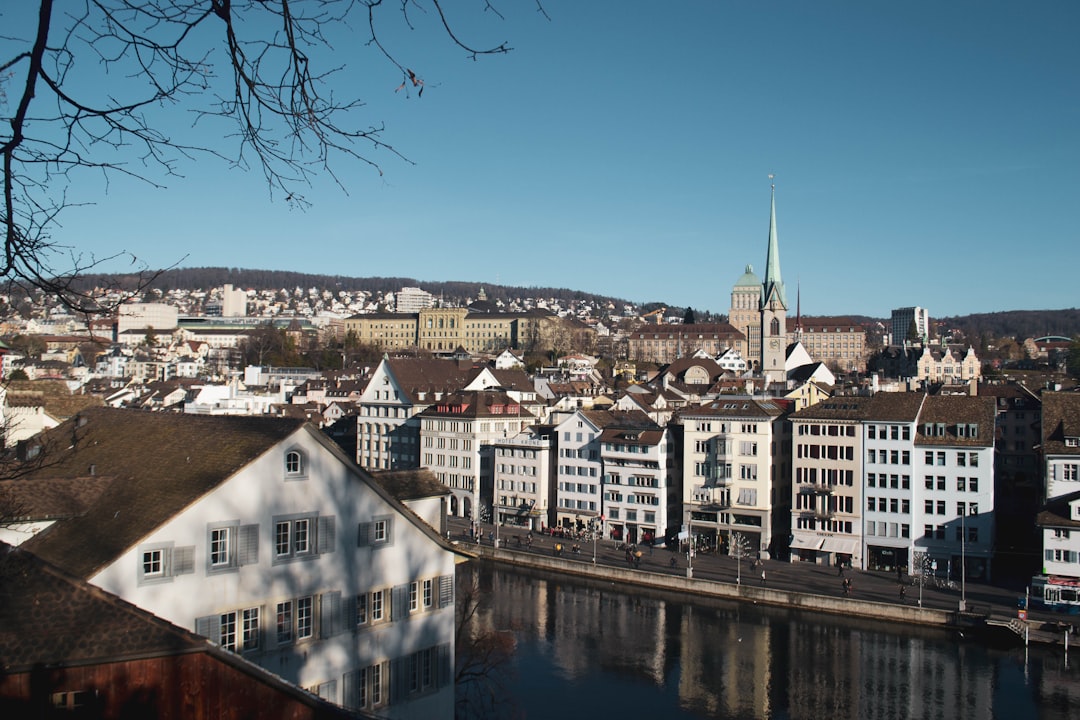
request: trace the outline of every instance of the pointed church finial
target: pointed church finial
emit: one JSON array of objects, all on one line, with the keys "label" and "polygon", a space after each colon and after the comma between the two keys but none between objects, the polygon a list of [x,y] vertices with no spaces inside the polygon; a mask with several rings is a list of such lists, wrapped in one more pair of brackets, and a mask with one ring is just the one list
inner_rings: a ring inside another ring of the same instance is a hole
[{"label": "pointed church finial", "polygon": [[763,284],[762,304],[777,303],[785,309],[788,307],[783,282],[781,277],[776,220],[775,199],[775,185],[772,181],[776,176],[770,172],[769,177],[771,184],[769,238],[767,254],[766,269]]}]

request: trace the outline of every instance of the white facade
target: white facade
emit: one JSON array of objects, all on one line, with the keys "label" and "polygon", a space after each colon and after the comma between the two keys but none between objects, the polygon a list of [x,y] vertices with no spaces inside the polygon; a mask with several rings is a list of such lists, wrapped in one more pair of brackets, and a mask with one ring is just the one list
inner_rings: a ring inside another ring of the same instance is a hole
[{"label": "white facade", "polygon": [[128,331],[144,331],[148,329],[152,329],[157,332],[169,332],[178,328],[178,309],[174,306],[162,303],[129,303],[118,306],[117,329],[118,336]]},{"label": "white facade", "polygon": [[671,483],[679,481],[671,470],[674,463],[673,450],[667,429],[658,428],[622,427],[616,423],[605,428],[601,435],[601,456],[603,467],[603,514],[607,535],[632,543],[663,542],[668,532],[669,504],[675,493]]},{"label": "white facade", "polygon": [[222,291],[222,317],[243,317],[247,315],[247,294],[244,290],[236,289],[230,284],[225,284]]},{"label": "white facade", "polygon": [[513,437],[494,442],[494,496],[497,523],[521,526],[538,531],[542,525],[550,522],[551,501],[554,495],[551,479],[551,449],[554,443],[548,432],[530,429]]},{"label": "white facade", "polygon": [[556,525],[582,530],[600,518],[602,506],[601,484],[603,467],[601,463],[599,438],[603,427],[590,417],[592,412],[579,410],[555,426],[558,450],[556,475],[557,479]]},{"label": "white facade", "polygon": [[415,287],[404,287],[394,295],[395,307],[396,313],[416,313],[423,309],[430,308],[434,306],[434,297],[432,294]]},{"label": "white facade", "polygon": [[[101,492],[126,499],[116,511],[90,508],[84,516],[64,521],[27,542],[26,547],[57,563],[87,533],[111,534],[110,522],[131,542],[72,558],[89,582],[179,626],[187,628],[331,702],[393,718],[453,718],[454,552],[432,528],[404,508],[311,425],[272,420],[257,429],[229,420],[186,419],[182,416],[98,410],[85,416],[86,431],[99,441],[88,443],[79,461],[112,466],[117,448],[109,433],[129,433],[136,423],[147,428],[147,437],[218,430],[220,436],[191,444],[160,442],[165,459],[177,469],[161,483],[160,497],[148,497],[156,456],[145,458],[146,477],[116,479]],[[224,468],[216,477],[204,453],[218,453]],[[160,509],[161,520],[145,516]],[[258,451],[249,462],[242,453]]]}]

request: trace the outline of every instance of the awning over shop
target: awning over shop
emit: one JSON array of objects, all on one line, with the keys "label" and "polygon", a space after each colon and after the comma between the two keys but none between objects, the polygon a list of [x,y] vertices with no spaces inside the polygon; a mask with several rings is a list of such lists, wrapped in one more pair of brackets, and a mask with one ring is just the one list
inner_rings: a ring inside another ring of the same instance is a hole
[{"label": "awning over shop", "polygon": [[795,533],[790,546],[793,549],[817,550],[822,546],[823,539],[814,535],[802,535]]},{"label": "awning over shop", "polygon": [[821,547],[821,551],[842,554],[854,555],[858,546],[858,540],[851,538],[826,537]]}]

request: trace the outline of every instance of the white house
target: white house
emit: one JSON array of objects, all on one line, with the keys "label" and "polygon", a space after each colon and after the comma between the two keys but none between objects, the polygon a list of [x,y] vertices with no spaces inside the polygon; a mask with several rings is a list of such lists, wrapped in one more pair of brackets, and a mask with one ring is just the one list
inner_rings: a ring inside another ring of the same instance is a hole
[{"label": "white house", "polygon": [[292,419],[211,417],[93,408],[43,435],[41,451],[49,459],[35,475],[12,482],[44,486],[89,477],[100,485],[83,513],[71,514],[25,541],[22,547],[153,614],[194,631],[332,702],[391,718],[414,717],[450,718],[453,714],[454,551],[439,534],[359,468],[313,426]]},{"label": "white house", "polygon": [[1042,452],[1045,464],[1045,506],[1036,518],[1041,531],[1043,548],[1043,574],[1066,577],[1080,580],[1080,395],[1074,393],[1048,392],[1042,394]]}]

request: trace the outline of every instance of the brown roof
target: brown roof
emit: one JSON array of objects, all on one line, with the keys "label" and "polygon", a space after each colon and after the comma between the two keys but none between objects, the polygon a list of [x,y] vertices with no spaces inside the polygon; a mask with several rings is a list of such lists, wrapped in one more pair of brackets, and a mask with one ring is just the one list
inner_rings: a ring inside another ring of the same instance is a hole
[{"label": "brown roof", "polygon": [[719,398],[696,406],[679,409],[679,416],[684,417],[732,417],[775,418],[785,413],[789,405],[787,401],[779,402],[773,399],[761,399],[748,397],[728,396]]},{"label": "brown roof", "polygon": [[84,514],[91,505],[111,483],[112,479],[99,476],[84,476],[69,478],[42,478],[27,482],[8,480],[0,482],[0,502],[6,515],[18,520],[43,520],[75,517]]},{"label": "brown roof", "polygon": [[[506,418],[533,418],[534,414],[504,392],[490,391],[461,391],[452,393],[433,403],[419,414],[423,416],[476,418],[483,417]],[[493,407],[513,408],[512,412],[493,412]]]},{"label": "brown roof", "polygon": [[673,339],[701,335],[708,337],[717,337],[723,339],[729,339],[744,338],[743,333],[727,322],[718,323],[682,324],[647,326],[634,331],[629,334],[630,339],[646,339],[650,336],[655,336],[664,339]]},{"label": "brown roof", "polygon": [[[417,358],[389,358],[385,361],[388,369],[398,384],[410,397],[415,402],[430,403],[435,392],[448,393],[463,388],[474,375],[474,364],[470,361],[462,361],[443,359]],[[420,391],[427,393],[423,401],[418,400]]]},{"label": "brown roof", "polygon": [[16,482],[84,477],[92,466],[95,474],[113,479],[85,514],[56,525],[24,543],[25,548],[86,578],[119,555],[173,515],[221,483],[303,425],[302,421],[275,418],[198,416],[92,407],[45,434],[43,454],[50,459],[40,471]]},{"label": "brown roof", "polygon": [[23,550],[0,544],[0,672],[24,672],[36,665],[77,664],[174,653],[207,647],[206,640],[173,625],[71,575]]},{"label": "brown roof", "polygon": [[443,496],[449,494],[449,488],[438,480],[433,472],[425,468],[411,470],[372,472],[371,476],[393,496],[402,501],[438,496]]},{"label": "brown roof", "polygon": [[1080,393],[1047,392],[1042,394],[1042,441],[1044,455],[1080,455],[1080,447],[1065,447],[1065,437],[1080,437]]},{"label": "brown roof", "polygon": [[[986,447],[992,447],[994,443],[996,411],[994,398],[990,397],[954,396],[942,396],[932,395],[927,397],[919,416],[915,441],[915,445],[936,445]],[[978,433],[976,437],[969,437],[957,432],[958,425],[974,424],[978,426]],[[944,425],[945,432],[944,436],[926,435],[925,424]]]}]

